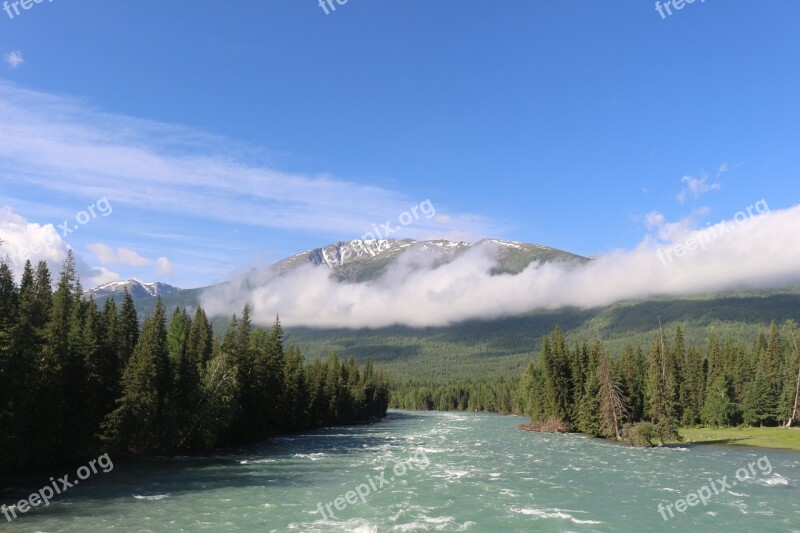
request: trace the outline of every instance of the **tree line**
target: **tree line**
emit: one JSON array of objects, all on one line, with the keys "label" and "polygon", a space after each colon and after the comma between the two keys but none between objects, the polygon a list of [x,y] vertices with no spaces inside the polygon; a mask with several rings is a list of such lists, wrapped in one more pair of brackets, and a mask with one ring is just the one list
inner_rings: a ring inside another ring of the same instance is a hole
[{"label": "tree line", "polygon": [[514,398],[518,380],[500,379],[491,380],[478,380],[458,381],[446,384],[438,384],[426,382],[411,382],[392,386],[390,398],[390,408],[413,410],[468,411],[510,413],[515,410]]},{"label": "tree line", "polygon": [[572,431],[645,445],[677,439],[680,426],[791,426],[800,416],[800,366],[794,323],[789,321],[783,329],[773,323],[768,331],[762,331],[751,347],[738,340],[712,335],[706,347],[687,347],[681,327],[677,326],[671,336],[660,331],[646,352],[641,346],[626,345],[620,357],[612,357],[601,342],[569,344],[558,325],[543,341],[539,357],[528,365],[519,380],[473,381],[446,385],[410,384],[394,388],[390,406],[409,409],[476,410],[522,414],[532,418],[528,429],[551,431]]},{"label": "tree line", "polygon": [[26,263],[18,285],[7,262],[0,263],[0,451],[0,473],[67,463],[76,463],[105,452],[121,454],[163,454],[249,443],[277,434],[384,417],[389,401],[388,382],[369,360],[361,369],[353,359],[343,360],[334,355],[307,363],[297,347],[284,348],[282,327],[277,317],[270,331],[253,327],[247,305],[238,318],[235,314],[223,336],[215,336],[204,310],[199,306],[191,317],[185,309],[176,309],[168,321],[161,300],[140,326],[133,301],[128,292],[119,306],[109,297],[100,309],[92,299],[85,299],[70,251],[54,288],[46,262]]}]

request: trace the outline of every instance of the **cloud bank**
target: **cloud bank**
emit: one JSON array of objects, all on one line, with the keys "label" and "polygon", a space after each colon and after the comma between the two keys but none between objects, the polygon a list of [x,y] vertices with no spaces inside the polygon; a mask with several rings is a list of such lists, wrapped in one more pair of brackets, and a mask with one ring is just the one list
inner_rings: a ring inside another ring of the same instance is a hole
[{"label": "cloud bank", "polygon": [[[11,267],[17,279],[20,278],[26,260],[30,260],[34,268],[39,261],[45,261],[50,269],[52,278],[55,282],[66,258],[69,247],[53,224],[40,224],[30,222],[7,207],[0,209],[0,259],[7,261]],[[118,274],[102,267],[96,268],[86,263],[80,255],[76,253],[76,270],[85,288],[92,287],[121,279]]]},{"label": "cloud bank", "polygon": [[[268,272],[248,273],[237,277],[227,284],[207,290],[202,297],[202,305],[213,315],[238,314],[245,303],[250,303],[257,321],[269,324],[277,313],[287,326],[373,328],[400,324],[414,327],[441,326],[469,319],[485,319],[517,314],[536,309],[553,309],[569,306],[587,308],[608,305],[618,301],[662,295],[678,296],[746,288],[779,288],[800,282],[800,205],[789,209],[723,222],[698,231],[677,223],[668,233],[669,241],[658,236],[648,237],[634,249],[607,254],[582,267],[551,263],[542,265],[534,264],[518,275],[489,275],[495,263],[491,249],[476,247],[451,263],[435,268],[430,264],[419,264],[420,258],[404,255],[377,281],[359,284],[336,283],[327,268],[307,266],[281,276]],[[659,258],[658,250],[678,250],[678,246],[685,246],[682,254],[672,253],[670,262]],[[687,243],[701,241],[705,244],[690,251]]]}]

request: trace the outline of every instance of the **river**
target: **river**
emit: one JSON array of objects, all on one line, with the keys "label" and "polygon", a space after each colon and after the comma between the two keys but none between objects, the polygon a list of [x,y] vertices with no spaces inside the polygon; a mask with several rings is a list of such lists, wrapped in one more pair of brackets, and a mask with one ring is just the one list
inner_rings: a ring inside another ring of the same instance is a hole
[{"label": "river", "polygon": [[[129,461],[115,465],[108,473],[98,472],[60,495],[48,506],[35,507],[9,524],[0,514],[1,531],[231,531],[319,532],[448,531],[487,532],[537,531],[702,531],[716,529],[728,531],[800,531],[800,453],[709,445],[659,449],[636,449],[578,435],[533,434],[515,429],[521,418],[475,413],[429,413],[393,411],[386,420],[377,424],[320,430],[271,440],[261,445],[212,455]],[[50,482],[38,476],[0,494],[0,503],[10,504],[27,493]]]}]

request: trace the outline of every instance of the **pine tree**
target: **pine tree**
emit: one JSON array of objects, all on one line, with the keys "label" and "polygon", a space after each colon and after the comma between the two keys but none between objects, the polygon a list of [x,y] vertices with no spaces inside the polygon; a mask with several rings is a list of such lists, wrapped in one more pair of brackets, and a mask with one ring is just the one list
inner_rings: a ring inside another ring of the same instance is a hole
[{"label": "pine tree", "polygon": [[185,309],[176,308],[169,325],[167,333],[167,343],[171,372],[171,392],[168,403],[168,414],[172,421],[169,425],[171,432],[169,439],[172,448],[176,450],[183,439],[191,430],[195,408],[199,399],[200,383],[201,378],[196,363],[188,352],[188,343],[192,324],[189,316]]},{"label": "pine tree", "polygon": [[747,388],[754,378],[754,369],[751,355],[742,342],[730,339],[726,342],[729,346],[728,350],[731,355],[728,374],[732,381],[732,385],[734,393],[734,401],[740,409],[746,402],[746,398]]},{"label": "pine tree", "polygon": [[154,312],[146,318],[133,354],[125,368],[122,385],[122,395],[115,410],[107,418],[105,423],[106,435],[119,450],[135,453],[147,453],[168,451],[165,441],[166,426],[165,405],[171,382],[171,376],[167,343],[166,321],[164,309],[159,297]]},{"label": "pine tree", "polygon": [[659,339],[653,343],[648,368],[648,393],[649,415],[654,425],[660,443],[677,438],[678,419],[675,410],[676,399],[678,395],[677,381],[674,372],[674,367],[670,363],[669,351],[662,331]]},{"label": "pine tree", "polygon": [[637,347],[635,355],[632,346],[627,345],[623,353],[622,362],[622,386],[623,390],[629,410],[626,417],[628,422],[637,422],[642,420],[645,415],[646,381],[646,363],[641,348]]},{"label": "pine tree", "polygon": [[[90,385],[90,371],[89,364],[99,359],[100,343],[100,327],[96,306],[93,301],[88,302],[83,299],[83,290],[79,280],[75,274],[68,328],[68,350],[62,354],[63,396],[64,407],[62,412],[61,429],[62,442],[60,452],[64,458],[71,458],[76,461],[94,447],[95,427],[96,422],[93,402],[97,400],[94,387]],[[92,322],[87,330],[85,324],[89,318]]]},{"label": "pine tree", "polygon": [[600,350],[600,346],[596,345],[590,350],[583,392],[578,409],[577,426],[578,431],[591,436],[599,436],[602,434],[601,427],[600,384],[598,373]]},{"label": "pine tree", "polygon": [[64,452],[72,452],[71,448],[63,451],[62,441],[72,417],[64,415],[64,411],[67,406],[65,400],[65,381],[68,373],[70,378],[74,377],[73,355],[70,351],[70,343],[72,323],[76,316],[74,311],[75,269],[74,255],[70,249],[64,263],[49,311],[49,317],[44,332],[44,341],[37,370],[37,379],[34,385],[33,399],[31,456],[38,467],[65,460]]},{"label": "pine tree", "polygon": [[198,307],[192,320],[186,349],[189,360],[193,361],[198,368],[198,373],[202,376],[205,372],[206,366],[212,356],[213,336],[211,326],[202,307]]},{"label": "pine tree", "polygon": [[684,377],[686,362],[686,354],[685,343],[682,328],[677,324],[675,332],[674,348],[669,352],[669,357],[668,364],[672,367],[671,371],[675,381],[675,395],[673,408],[677,420],[680,421],[683,415],[684,405],[681,401],[685,394],[682,390],[684,383]]},{"label": "pine tree", "polygon": [[277,433],[288,425],[288,412],[286,408],[288,404],[293,403],[288,391],[284,390],[284,371],[287,363],[283,345],[284,335],[282,326],[277,316],[268,336],[263,340],[267,341],[258,350],[257,371],[262,392],[261,400],[266,408],[264,411],[266,431],[270,433]]},{"label": "pine tree", "polygon": [[588,378],[589,368],[589,347],[585,342],[580,345],[576,344],[575,349],[572,356],[570,368],[571,388],[571,403],[573,408],[570,415],[573,420],[577,420],[580,415],[580,408],[585,392],[585,384]]},{"label": "pine tree", "polygon": [[340,398],[343,387],[343,383],[341,383],[341,376],[340,363],[337,355],[334,351],[325,362],[325,378],[323,388],[324,399],[326,400],[327,407],[325,415],[325,425],[334,425],[338,422],[340,414],[338,408],[340,404]]},{"label": "pine tree", "polygon": [[550,339],[546,337],[543,341],[541,356],[541,361],[544,378],[544,393],[546,400],[546,415],[557,419],[568,425],[571,421],[572,403],[571,378],[570,373],[569,353],[562,331],[557,325]]},{"label": "pine tree", "polygon": [[30,261],[26,261],[21,279],[19,295],[19,312],[13,335],[14,346],[12,350],[16,357],[15,376],[13,380],[14,416],[13,431],[15,445],[10,448],[1,448],[8,451],[4,455],[10,465],[8,469],[20,469],[34,464],[33,453],[39,437],[39,423],[36,402],[41,375],[39,371],[41,357],[45,341],[45,329],[49,320],[52,293],[50,273],[45,262],[40,262],[34,274]]},{"label": "pine tree", "polygon": [[[184,441],[194,443],[194,447],[209,447],[226,444],[230,439],[226,432],[235,416],[238,408],[237,400],[238,390],[236,378],[237,369],[233,362],[233,356],[223,348],[222,343],[216,342],[212,345],[212,354],[203,373],[203,380],[198,407],[188,434],[184,437]],[[228,333],[235,332],[236,327],[233,323],[233,329],[229,328]],[[235,336],[226,334],[231,342]]]},{"label": "pine tree", "polygon": [[528,365],[521,378],[517,388],[517,403],[520,407],[522,414],[529,416],[533,422],[542,422],[546,419],[547,413],[547,401],[544,395],[544,378],[540,363],[531,361]]},{"label": "pine tree", "polygon": [[259,390],[256,378],[256,350],[253,344],[254,337],[249,305],[245,305],[240,319],[236,321],[235,329],[230,329],[223,344],[224,348],[231,356],[237,371],[236,377],[237,385],[237,401],[239,408],[234,419],[231,432],[234,443],[244,443],[262,437],[263,419],[260,415],[259,396]]},{"label": "pine tree", "polygon": [[116,340],[116,344],[118,348],[117,358],[119,366],[123,369],[126,367],[128,361],[132,355],[137,344],[139,335],[139,326],[138,319],[133,300],[125,286],[123,300],[117,321]]},{"label": "pine tree", "polygon": [[[16,453],[20,444],[18,430],[15,426],[18,421],[19,396],[21,391],[17,390],[24,373],[24,369],[20,368],[13,335],[18,319],[19,292],[14,282],[12,271],[4,260],[0,265],[0,447],[4,452],[0,458],[0,470],[11,467],[16,461]],[[9,455],[8,451],[14,451]]]},{"label": "pine tree", "polygon": [[781,420],[780,400],[783,387],[782,377],[783,361],[783,348],[777,326],[773,322],[767,346],[759,353],[755,377],[748,391],[745,409],[745,423],[750,425],[767,426],[776,426]]},{"label": "pine tree", "polygon": [[722,353],[718,337],[716,335],[712,335],[709,344],[707,355],[706,391],[707,393],[716,382],[718,377],[723,373],[723,364]]},{"label": "pine tree", "polygon": [[706,388],[706,378],[703,358],[699,350],[694,348],[690,348],[687,355],[683,383],[681,390],[682,403],[684,407],[682,419],[683,426],[694,426],[700,421],[701,413],[705,404]]},{"label": "pine tree", "polygon": [[230,431],[219,433],[220,445],[228,445],[236,442],[242,430],[240,424],[244,415],[244,407],[242,403],[244,392],[243,376],[247,372],[238,366],[242,358],[239,353],[239,335],[241,330],[238,317],[234,313],[218,348],[219,352],[212,357],[213,367],[213,374],[210,367],[206,374],[208,378],[212,380],[209,387],[216,387],[214,379],[224,380],[224,390],[230,393],[231,399],[225,396],[227,412],[218,414],[219,431],[230,428]]},{"label": "pine tree", "polygon": [[728,426],[734,423],[737,416],[737,410],[733,401],[733,397],[734,393],[731,378],[725,373],[718,375],[712,387],[709,389],[705,405],[702,411],[702,421],[706,426],[721,427]]},{"label": "pine tree", "polygon": [[121,379],[124,368],[119,358],[119,350],[117,346],[118,318],[116,304],[112,298],[107,298],[102,311],[102,353],[100,357],[101,361],[94,368],[101,386],[98,411],[103,413],[103,418],[114,409],[115,402],[121,391]]},{"label": "pine tree", "polygon": [[[296,431],[308,427],[308,396],[303,357],[300,351],[295,347],[290,347],[287,352],[283,375],[283,391],[284,399],[282,404],[287,416],[286,431]],[[368,360],[368,365],[372,364]]]}]

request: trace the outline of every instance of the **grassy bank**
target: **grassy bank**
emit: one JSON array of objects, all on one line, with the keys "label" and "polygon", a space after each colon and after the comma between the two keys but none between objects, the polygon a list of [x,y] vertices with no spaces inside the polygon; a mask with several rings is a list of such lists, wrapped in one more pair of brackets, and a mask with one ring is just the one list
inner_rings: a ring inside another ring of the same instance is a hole
[{"label": "grassy bank", "polygon": [[681,428],[680,433],[686,444],[725,444],[800,451],[800,428],[787,429],[778,427],[748,428],[740,428]]}]

